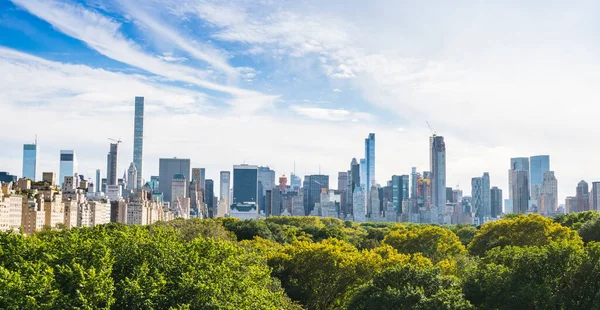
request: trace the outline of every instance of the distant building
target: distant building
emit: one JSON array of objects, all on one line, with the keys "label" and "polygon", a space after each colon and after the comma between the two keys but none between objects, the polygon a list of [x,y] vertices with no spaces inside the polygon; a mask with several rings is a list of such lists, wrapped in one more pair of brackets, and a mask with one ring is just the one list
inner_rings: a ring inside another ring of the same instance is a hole
[{"label": "distant building", "polygon": [[220,192],[219,201],[224,201],[225,204],[228,205],[230,200],[229,196],[230,192],[230,184],[231,175],[230,171],[221,171],[220,174]]},{"label": "distant building", "polygon": [[172,178],[172,183],[171,181],[172,186],[171,191],[171,206],[173,206],[177,203],[178,199],[185,198],[187,198],[187,182],[186,176],[180,173],[176,173]]},{"label": "distant building", "polygon": [[485,172],[482,177],[478,177],[472,178],[472,194],[471,192],[472,200],[472,205],[475,212],[475,216],[479,219],[479,224],[482,224],[488,221],[491,217],[491,199],[490,180],[489,173]]},{"label": "distant building", "polygon": [[204,191],[205,187],[205,181],[206,175],[205,177],[206,171],[205,173],[205,168],[192,168],[192,178],[197,181],[196,182],[198,187],[198,190],[200,190]]},{"label": "distant building", "polygon": [[303,186],[303,195],[304,201],[305,215],[309,215],[314,208],[316,203],[320,203],[320,195],[323,189],[329,189],[329,175],[308,175],[304,177]]},{"label": "distant building", "polygon": [[592,190],[593,204],[592,206],[593,210],[600,211],[600,182],[592,182]]},{"label": "distant building", "polygon": [[577,212],[588,211],[590,210],[589,201],[589,190],[588,183],[583,180],[578,183],[576,190],[577,206],[577,211],[569,211],[572,212]]},{"label": "distant building", "polygon": [[431,183],[431,197],[432,215],[437,213],[437,219],[436,223],[446,223],[445,217],[446,199],[446,149],[444,139],[442,136],[438,136],[434,134],[430,139],[430,153]]},{"label": "distant building", "polygon": [[530,175],[530,194],[533,200],[538,198],[542,192],[541,189],[543,184],[544,178],[544,174],[550,170],[550,159],[548,155],[539,155],[530,157],[529,161]]},{"label": "distant building", "polygon": [[240,203],[252,203],[256,204],[258,199],[258,166],[252,165],[243,164],[233,166],[233,204]]},{"label": "distant building", "polygon": [[190,159],[168,158],[160,158],[159,161],[159,191],[163,193],[163,200],[166,202],[172,202],[172,182],[174,175],[178,174],[182,174],[186,180],[190,180]]},{"label": "distant building", "polygon": [[579,212],[578,211],[578,201],[577,197],[570,196],[565,198],[565,213]]},{"label": "distant building", "polygon": [[367,197],[370,191],[370,187],[375,184],[375,134],[371,132],[365,140],[365,173],[366,179],[365,183],[367,190]]},{"label": "distant building", "polygon": [[23,149],[23,168],[22,177],[31,179],[32,181],[36,181],[37,169],[37,144],[24,144]]},{"label": "distant building", "polygon": [[217,213],[216,209],[217,205],[215,200],[214,189],[214,181],[211,179],[206,179],[205,182],[205,188],[204,193],[205,197],[205,203],[208,209],[209,218],[210,217],[215,217],[215,213]]},{"label": "distant building", "polygon": [[511,158],[511,166],[509,170],[509,199],[511,200],[513,212],[523,214],[528,213],[530,196],[529,179],[529,158],[525,157],[519,158]]},{"label": "distant building", "polygon": [[554,171],[546,171],[544,174],[540,194],[539,192],[538,199],[540,208],[544,214],[554,213],[558,211],[558,187],[557,180],[555,176]]},{"label": "distant building", "polygon": [[490,193],[490,200],[491,212],[490,216],[493,218],[497,218],[501,216],[503,211],[502,208],[503,198],[502,194],[502,190],[495,186],[491,188]]},{"label": "distant building", "polygon": [[356,186],[353,193],[353,218],[355,222],[366,222],[366,217],[365,198],[365,194],[361,186]]},{"label": "distant building", "polygon": [[7,172],[0,172],[0,182],[7,183],[11,182],[16,183],[18,179],[19,178],[15,175],[12,175]]},{"label": "distant building", "polygon": [[391,180],[392,194],[392,202],[393,206],[396,211],[397,215],[403,214],[402,205],[404,201],[408,201],[409,195],[409,175],[393,175]]},{"label": "distant building", "polygon": [[[144,97],[135,97],[134,129],[134,140],[133,159],[133,163],[136,169],[136,173],[135,184],[132,184],[131,188],[136,189],[141,189],[143,180],[143,144],[144,122]],[[133,181],[129,179],[129,184]]]},{"label": "distant building", "polygon": [[74,176],[77,172],[78,167],[76,154],[74,150],[60,150],[60,169],[59,176],[58,185],[62,185],[65,176]]},{"label": "distant building", "polygon": [[138,183],[137,180],[138,175],[136,167],[134,163],[132,162],[129,167],[128,169],[127,184],[127,189],[130,191],[135,191]]},{"label": "distant building", "polygon": [[118,170],[118,143],[111,143],[109,152],[107,155],[107,185],[118,185],[118,174],[117,176]]},{"label": "distant building", "polygon": [[259,195],[258,198],[259,212],[261,211],[265,212],[266,204],[265,200],[266,190],[271,189],[275,186],[275,171],[271,170],[268,166],[266,167],[259,166],[258,169],[258,183],[257,183]]}]

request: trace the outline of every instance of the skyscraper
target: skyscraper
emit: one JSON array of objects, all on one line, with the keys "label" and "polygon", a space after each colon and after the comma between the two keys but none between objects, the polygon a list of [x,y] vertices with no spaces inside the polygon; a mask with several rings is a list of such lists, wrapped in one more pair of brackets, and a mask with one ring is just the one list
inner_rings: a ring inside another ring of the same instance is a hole
[{"label": "skyscraper", "polygon": [[375,184],[375,134],[370,132],[369,137],[365,139],[365,163],[366,165],[365,170],[367,194],[368,195],[371,186]]},{"label": "skyscraper", "polygon": [[74,176],[77,171],[77,161],[76,154],[74,150],[60,150],[60,168],[58,184],[61,188],[65,176]]},{"label": "skyscraper", "polygon": [[258,169],[258,179],[259,195],[258,199],[259,205],[259,210],[265,211],[266,205],[265,200],[266,190],[271,189],[275,186],[275,171],[271,170],[268,166],[264,167],[260,166]]},{"label": "skyscraper", "polygon": [[355,222],[365,222],[366,220],[365,196],[364,189],[360,186],[356,186],[356,187],[353,192],[353,218]]},{"label": "skyscraper", "polygon": [[302,186],[302,182],[301,178],[296,175],[294,174],[296,173],[291,173],[290,176],[290,184],[292,188],[292,189],[297,191]]},{"label": "skyscraper", "polygon": [[233,199],[232,204],[251,203],[256,204],[258,199],[258,166],[243,164],[241,165],[233,165]]},{"label": "skyscraper", "polygon": [[411,179],[410,194],[410,198],[416,198],[417,196],[417,188],[419,176],[416,167],[412,167],[411,170]]},{"label": "skyscraper", "polygon": [[511,158],[511,170],[520,170],[529,171],[529,158],[525,157],[519,157],[517,158]]},{"label": "skyscraper", "polygon": [[593,198],[592,200],[593,202],[592,209],[596,211],[600,211],[600,182],[592,182],[592,194]]},{"label": "skyscraper", "polygon": [[491,211],[491,217],[493,218],[497,218],[501,216],[502,214],[502,201],[503,203],[502,194],[502,190],[497,187],[493,186],[490,191]]},{"label": "skyscraper", "polygon": [[129,167],[128,169],[127,180],[127,189],[130,191],[135,191],[137,187],[137,176],[138,176],[135,164],[132,162]]},{"label": "skyscraper", "polygon": [[205,203],[207,207],[209,212],[209,217],[214,218],[216,211],[216,207],[214,192],[214,181],[211,179],[206,179],[205,182]]},{"label": "skyscraper", "polygon": [[430,157],[431,179],[431,203],[433,208],[432,213],[437,212],[438,218],[438,223],[444,223],[444,213],[446,205],[446,151],[444,139],[442,136],[438,136],[434,134],[430,139]]},{"label": "skyscraper", "polygon": [[159,189],[163,194],[163,201],[168,202],[172,202],[172,182],[174,174],[182,174],[186,180],[190,180],[190,159],[166,158],[160,158],[159,161]]},{"label": "skyscraper", "polygon": [[583,180],[578,183],[576,190],[577,206],[577,212],[588,211],[590,210],[589,201],[589,187],[587,182]]},{"label": "skyscraper", "polygon": [[348,186],[348,172],[344,171],[342,172],[338,172],[338,190],[340,193],[344,191]]},{"label": "skyscraper", "polygon": [[540,209],[542,209],[543,213],[555,213],[558,209],[558,189],[557,180],[555,176],[554,171],[546,171],[544,174],[541,189],[540,197],[539,199]]},{"label": "skyscraper", "polygon": [[409,196],[409,175],[393,175],[391,180],[392,192],[392,203],[397,214],[399,215],[403,213],[402,206],[403,201],[408,200]]},{"label": "skyscraper", "polygon": [[530,191],[531,199],[537,199],[541,193],[541,189],[545,173],[550,170],[550,160],[548,155],[539,155],[530,157],[529,163],[530,173]]},{"label": "skyscraper", "polygon": [[144,97],[135,97],[135,105],[134,128],[134,139],[133,158],[133,162],[135,166],[137,175],[136,180],[135,188],[138,189],[142,187],[143,175],[143,139],[144,105]]},{"label": "skyscraper", "polygon": [[23,164],[22,171],[23,169],[22,177],[31,179],[32,181],[36,181],[37,169],[37,143],[35,144],[24,144],[23,149]]},{"label": "skyscraper", "polygon": [[110,185],[117,185],[117,174],[118,152],[118,143],[111,143],[110,146],[110,150],[107,156],[107,184]]},{"label": "skyscraper", "polygon": [[511,201],[512,205],[513,212],[523,214],[527,213],[529,205],[529,175],[528,171],[524,170],[509,170],[509,197]]},{"label": "skyscraper", "polygon": [[479,224],[482,224],[489,220],[491,216],[491,202],[490,195],[491,197],[490,182],[489,173],[485,172],[482,177],[478,177],[472,178],[472,206],[476,213],[476,216],[479,220]]},{"label": "skyscraper", "polygon": [[351,188],[352,192],[357,186],[361,186],[361,179],[360,181],[361,175],[361,171],[360,166],[356,158],[353,158],[351,162],[351,177],[350,175]]},{"label": "skyscraper", "polygon": [[203,190],[204,190],[205,186],[205,168],[192,168],[192,177],[196,182],[198,191]]},{"label": "skyscraper", "polygon": [[226,204],[224,205],[229,205],[230,182],[230,175],[231,175],[230,171],[221,171],[220,174],[220,195],[219,200],[224,202]]},{"label": "skyscraper", "polygon": [[318,175],[309,175],[305,176],[303,183],[303,200],[305,211],[305,215],[309,215],[314,208],[316,203],[320,203],[320,195],[323,189],[329,189],[329,175]]},{"label": "skyscraper", "polygon": [[100,192],[101,188],[101,171],[102,170],[98,169],[96,171],[96,179],[95,190],[96,192]]},{"label": "skyscraper", "polygon": [[174,206],[178,200],[179,199],[187,198],[187,185],[188,183],[186,178],[183,174],[179,173],[172,175],[171,189],[171,193],[172,197],[170,201],[171,202],[171,206]]},{"label": "skyscraper", "polygon": [[362,158],[359,162],[360,178],[360,186],[364,188],[365,190],[365,196],[369,196],[367,194],[368,190],[366,189],[367,185],[367,179],[366,172],[367,174],[366,163],[366,159]]}]

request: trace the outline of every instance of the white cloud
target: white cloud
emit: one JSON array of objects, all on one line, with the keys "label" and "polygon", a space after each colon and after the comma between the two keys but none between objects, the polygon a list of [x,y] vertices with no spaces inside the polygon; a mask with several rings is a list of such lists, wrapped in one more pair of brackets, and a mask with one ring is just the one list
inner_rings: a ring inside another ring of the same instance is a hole
[{"label": "white cloud", "polygon": [[331,109],[312,107],[308,107],[296,105],[292,105],[291,108],[294,112],[300,115],[313,119],[317,120],[334,121],[368,121],[373,119],[373,116],[371,114],[363,112],[353,112],[343,109]]},{"label": "white cloud", "polygon": [[183,57],[175,57],[174,58],[173,53],[163,53],[163,55],[156,56],[159,58],[165,61],[170,62],[183,62],[187,60],[187,58]]},{"label": "white cloud", "polygon": [[342,92],[342,90],[338,88],[335,88],[331,91],[336,92]]},{"label": "white cloud", "polygon": [[[206,80],[208,72],[203,71],[180,65],[164,62],[139,50],[133,43],[125,38],[119,31],[120,25],[104,16],[86,9],[79,5],[70,5],[65,3],[53,1],[23,0],[13,0],[14,3],[26,9],[33,14],[45,20],[61,31],[68,35],[81,40],[100,53],[115,60],[134,66],[152,73],[176,80],[193,84],[208,89],[226,93],[242,98],[248,96],[254,98],[265,98],[265,105],[272,101],[273,97],[260,94],[254,91],[224,85]],[[244,104],[244,100],[231,100],[231,102]]]}]

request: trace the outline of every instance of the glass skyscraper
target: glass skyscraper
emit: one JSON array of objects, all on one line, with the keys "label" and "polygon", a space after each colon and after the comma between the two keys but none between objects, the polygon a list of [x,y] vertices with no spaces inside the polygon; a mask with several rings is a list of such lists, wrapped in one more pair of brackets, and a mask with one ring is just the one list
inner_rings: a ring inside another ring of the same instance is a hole
[{"label": "glass skyscraper", "polygon": [[134,143],[133,158],[133,162],[137,171],[137,175],[136,188],[142,188],[142,181],[143,151],[143,132],[144,110],[144,97],[135,97],[135,108],[134,131]]},{"label": "glass skyscraper", "polygon": [[36,181],[37,167],[37,144],[24,144],[23,151],[23,168],[22,177],[31,179],[32,181]]},{"label": "glass skyscraper", "polygon": [[365,170],[365,174],[366,180],[365,181],[367,196],[368,197],[371,186],[375,184],[375,134],[370,132],[369,137],[365,139],[365,163],[366,165]]},{"label": "glass skyscraper", "polygon": [[74,176],[77,171],[77,163],[76,154],[74,150],[60,150],[60,166],[59,179],[57,183],[62,187],[62,183],[64,182],[64,176]]},{"label": "glass skyscraper", "polygon": [[530,178],[529,177],[530,185],[530,189],[531,199],[536,200],[541,193],[541,189],[544,177],[544,173],[550,170],[550,160],[548,155],[531,156],[529,160],[529,164]]},{"label": "glass skyscraper", "polygon": [[258,167],[254,165],[241,164],[243,165],[235,165],[233,168],[233,200],[232,204],[241,203],[257,203],[258,199]]},{"label": "glass skyscraper", "polygon": [[437,221],[434,217],[435,222],[440,223],[444,223],[445,221],[443,217],[446,204],[446,151],[444,139],[442,136],[433,135],[430,139],[430,157],[431,179],[431,203],[432,213],[437,213]]},{"label": "glass skyscraper", "polygon": [[402,203],[409,198],[409,175],[393,175],[391,183],[392,189],[392,203],[397,214],[401,214],[403,212],[402,207]]},{"label": "glass skyscraper", "polygon": [[190,159],[166,158],[160,158],[159,161],[159,189],[163,194],[163,200],[167,202],[172,202],[172,182],[174,174],[183,174],[186,180],[190,180]]}]

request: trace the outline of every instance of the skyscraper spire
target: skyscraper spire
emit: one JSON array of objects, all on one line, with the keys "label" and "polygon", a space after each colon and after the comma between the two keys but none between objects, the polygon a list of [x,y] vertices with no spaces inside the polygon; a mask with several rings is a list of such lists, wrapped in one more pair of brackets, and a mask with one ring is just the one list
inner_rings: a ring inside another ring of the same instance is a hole
[{"label": "skyscraper spire", "polygon": [[137,174],[137,178],[135,186],[136,189],[142,187],[143,160],[143,137],[144,105],[144,97],[135,97],[135,106],[134,129],[134,139],[133,158],[133,162],[135,166]]}]

